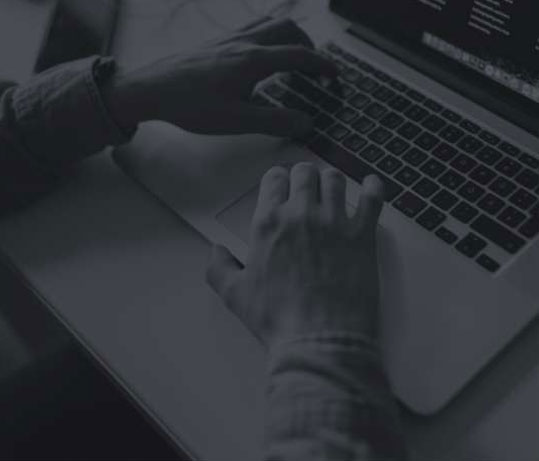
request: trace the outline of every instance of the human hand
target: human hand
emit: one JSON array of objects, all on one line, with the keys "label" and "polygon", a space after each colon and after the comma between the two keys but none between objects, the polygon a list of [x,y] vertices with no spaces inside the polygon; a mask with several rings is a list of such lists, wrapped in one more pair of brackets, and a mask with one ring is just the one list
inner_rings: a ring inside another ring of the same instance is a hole
[{"label": "human hand", "polygon": [[205,134],[232,134],[257,133],[281,136],[299,136],[311,130],[312,122],[308,115],[295,110],[259,106],[250,101],[255,85],[277,72],[298,71],[314,74],[323,74],[331,77],[336,76],[337,70],[332,62],[314,51],[311,41],[303,31],[291,21],[265,23],[261,26],[238,33],[190,57],[178,55],[167,58],[131,72],[119,71],[105,90],[106,99],[113,115],[121,125],[133,126],[140,122],[150,120],[160,120],[172,123],[189,131]]},{"label": "human hand", "polygon": [[222,298],[226,304],[269,349],[280,342],[315,333],[332,332],[360,333],[376,340],[379,290],[376,238],[377,223],[383,204],[383,185],[376,176],[365,178],[357,210],[354,216],[349,217],[345,205],[346,182],[344,176],[333,168],[320,172],[312,165],[304,163],[295,166],[290,173],[282,167],[272,168],[262,179],[258,204],[253,221],[248,262],[244,268],[224,247],[215,246],[207,274],[208,282]]}]

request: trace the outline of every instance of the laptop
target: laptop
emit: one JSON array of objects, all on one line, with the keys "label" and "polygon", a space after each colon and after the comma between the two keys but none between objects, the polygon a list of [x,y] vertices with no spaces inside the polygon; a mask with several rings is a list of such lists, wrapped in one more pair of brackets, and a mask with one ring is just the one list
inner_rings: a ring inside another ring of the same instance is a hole
[{"label": "laptop", "polygon": [[537,241],[539,227],[539,34],[533,21],[538,9],[529,2],[489,2],[477,0],[380,0],[373,2],[333,0],[329,8],[300,24],[318,46],[341,69],[339,88],[327,87],[311,75],[279,74],[262,83],[253,98],[259,104],[292,107],[312,114],[317,129],[301,142],[256,135],[219,137],[197,136],[161,122],[143,125],[133,143],[115,152],[115,160],[124,170],[211,241],[225,245],[242,261],[248,254],[248,233],[261,177],[271,166],[310,161],[322,168],[335,166],[348,176],[347,206],[353,211],[365,175],[377,173],[387,186],[386,203],[380,222],[378,239],[382,285],[381,316],[381,347],[391,384],[399,400],[412,411],[424,415],[436,413],[446,406],[539,312],[539,245]]}]

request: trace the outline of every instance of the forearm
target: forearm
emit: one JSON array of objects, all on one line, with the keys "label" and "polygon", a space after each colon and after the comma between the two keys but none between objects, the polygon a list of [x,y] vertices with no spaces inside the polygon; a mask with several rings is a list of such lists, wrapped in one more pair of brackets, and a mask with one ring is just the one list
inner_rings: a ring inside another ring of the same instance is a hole
[{"label": "forearm", "polygon": [[[134,131],[134,126],[119,126],[110,113],[100,87],[114,74],[114,62],[110,60],[94,57],[59,66],[33,78],[27,84],[6,88],[2,95],[0,110],[0,199],[11,203],[24,204],[42,193],[59,178],[64,168],[109,145],[117,145],[129,140]],[[1,212],[7,207],[0,204]]]},{"label": "forearm", "polygon": [[339,460],[366,461],[378,459],[403,461],[407,458],[397,415],[397,410],[381,365],[377,350],[360,336],[329,334],[308,337],[284,344],[272,352],[269,374],[265,461]]}]

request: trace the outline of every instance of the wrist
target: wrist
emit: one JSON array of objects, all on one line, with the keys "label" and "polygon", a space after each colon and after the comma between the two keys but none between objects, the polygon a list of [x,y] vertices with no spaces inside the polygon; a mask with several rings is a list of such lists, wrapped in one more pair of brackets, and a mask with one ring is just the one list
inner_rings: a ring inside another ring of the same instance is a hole
[{"label": "wrist", "polygon": [[147,107],[143,100],[144,92],[141,85],[133,74],[118,70],[107,82],[102,89],[102,96],[107,107],[110,112],[112,117],[118,125],[126,129],[131,129],[135,127],[140,123],[152,119],[144,112]]}]

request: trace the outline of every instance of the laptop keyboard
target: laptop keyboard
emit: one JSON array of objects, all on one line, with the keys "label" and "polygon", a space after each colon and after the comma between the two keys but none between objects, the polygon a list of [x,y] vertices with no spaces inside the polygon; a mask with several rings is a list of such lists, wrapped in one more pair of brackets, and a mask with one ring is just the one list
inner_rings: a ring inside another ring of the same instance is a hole
[{"label": "laptop keyboard", "polygon": [[511,143],[335,45],[331,42],[321,50],[336,63],[340,70],[339,84],[325,85],[316,78],[297,73],[281,74],[265,83],[255,97],[260,104],[281,106],[304,111],[315,118],[315,130],[304,141],[313,152],[359,182],[369,174],[377,174],[386,184],[386,201],[406,217],[491,273],[496,272],[539,233],[539,160]]}]

